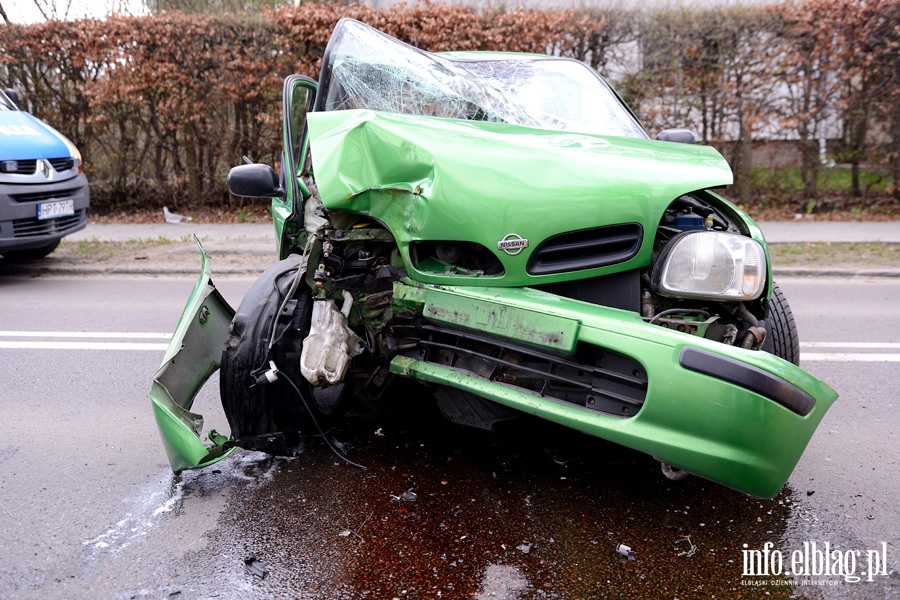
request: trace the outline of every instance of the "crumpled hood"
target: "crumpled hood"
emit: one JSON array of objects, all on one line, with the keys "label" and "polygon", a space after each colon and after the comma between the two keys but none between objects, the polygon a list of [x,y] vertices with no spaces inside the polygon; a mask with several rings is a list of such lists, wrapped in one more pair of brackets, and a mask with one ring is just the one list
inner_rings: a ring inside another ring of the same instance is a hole
[{"label": "crumpled hood", "polygon": [[[642,139],[623,138],[554,131],[503,124],[375,112],[363,109],[308,114],[315,180],[325,208],[367,214],[389,226],[406,258],[408,243],[418,240],[463,240],[477,242],[492,250],[504,262],[509,286],[536,280],[523,274],[529,252],[543,240],[559,233],[621,223],[637,223],[654,229],[668,203],[684,193],[732,183],[731,169],[714,148]],[[497,242],[512,233],[530,240],[528,249],[512,258],[497,249]],[[633,261],[649,262],[652,231],[645,238],[638,256]]]},{"label": "crumpled hood", "polygon": [[12,111],[2,110],[0,114],[0,161],[11,160],[25,160],[62,158],[72,156],[72,152],[64,141],[64,137],[51,127],[24,111]]}]

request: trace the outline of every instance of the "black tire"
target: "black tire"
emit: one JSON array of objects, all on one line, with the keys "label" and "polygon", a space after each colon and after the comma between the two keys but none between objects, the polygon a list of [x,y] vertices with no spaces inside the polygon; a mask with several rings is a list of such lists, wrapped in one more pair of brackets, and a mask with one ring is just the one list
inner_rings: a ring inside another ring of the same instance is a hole
[{"label": "black tire", "polygon": [[798,366],[800,361],[799,338],[797,326],[792,312],[785,296],[777,284],[773,284],[773,294],[769,303],[766,321],[768,332],[766,343],[764,349]]},{"label": "black tire", "polygon": [[11,260],[39,260],[44,258],[53,252],[60,245],[60,240],[57,240],[47,245],[37,248],[7,251],[2,254],[4,258]]},{"label": "black tire", "polygon": [[[245,296],[231,324],[230,333],[220,364],[220,395],[235,445],[276,455],[295,456],[303,450],[302,430],[307,417],[303,399],[288,381],[289,373],[279,373],[276,381],[270,383],[260,379],[268,368],[270,360],[287,371],[296,371],[293,366],[299,364],[300,347],[309,330],[311,311],[311,298],[308,288],[301,282],[295,295],[297,301],[291,316],[283,315],[276,324],[276,343],[270,356],[267,349],[276,315],[300,265],[299,257],[292,256],[270,267],[253,285]],[[308,394],[308,385],[301,377],[301,381],[292,380],[302,394]]]}]

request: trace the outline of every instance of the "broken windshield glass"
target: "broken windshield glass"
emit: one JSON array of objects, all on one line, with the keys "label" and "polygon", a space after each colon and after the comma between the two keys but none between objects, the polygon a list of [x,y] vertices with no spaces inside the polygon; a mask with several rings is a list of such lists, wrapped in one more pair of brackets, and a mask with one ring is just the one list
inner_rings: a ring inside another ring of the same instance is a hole
[{"label": "broken windshield glass", "polygon": [[547,129],[629,137],[647,137],[641,126],[610,89],[588,66],[573,60],[516,54],[456,55],[451,58],[420,51],[356,21],[346,20],[339,25],[329,46],[322,92],[324,110],[367,109],[388,112],[512,124]]}]

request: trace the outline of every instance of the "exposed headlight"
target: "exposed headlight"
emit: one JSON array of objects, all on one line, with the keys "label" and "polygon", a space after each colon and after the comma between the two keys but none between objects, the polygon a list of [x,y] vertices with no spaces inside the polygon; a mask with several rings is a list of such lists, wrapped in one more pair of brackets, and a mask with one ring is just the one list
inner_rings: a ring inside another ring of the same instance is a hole
[{"label": "exposed headlight", "polygon": [[761,295],[765,286],[766,272],[765,254],[761,245],[753,239],[741,235],[721,232],[698,231],[681,234],[672,239],[655,264],[652,273],[652,283],[658,294],[669,297],[723,300],[753,300]]}]

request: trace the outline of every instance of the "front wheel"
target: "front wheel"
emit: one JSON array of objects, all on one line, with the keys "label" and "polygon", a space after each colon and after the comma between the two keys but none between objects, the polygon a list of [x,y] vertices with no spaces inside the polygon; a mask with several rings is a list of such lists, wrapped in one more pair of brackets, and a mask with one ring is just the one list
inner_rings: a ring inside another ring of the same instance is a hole
[{"label": "front wheel", "polygon": [[[298,394],[307,394],[309,385],[293,378],[290,366],[298,361],[302,342],[308,332],[311,309],[310,293],[301,282],[298,291],[283,313],[279,314],[282,303],[301,267],[299,257],[293,256],[270,267],[253,285],[244,298],[233,320],[220,365],[220,391],[223,407],[236,445],[248,449],[260,450],[271,454],[293,456],[302,451],[302,428],[306,416],[303,398]],[[287,371],[278,374],[278,379],[270,382],[264,377],[271,361]],[[274,330],[276,342],[270,353],[268,348]]]},{"label": "front wheel", "polygon": [[766,319],[768,334],[764,349],[798,366],[800,361],[799,338],[797,326],[790,307],[784,294],[778,285],[774,284],[772,297],[769,303]]}]

